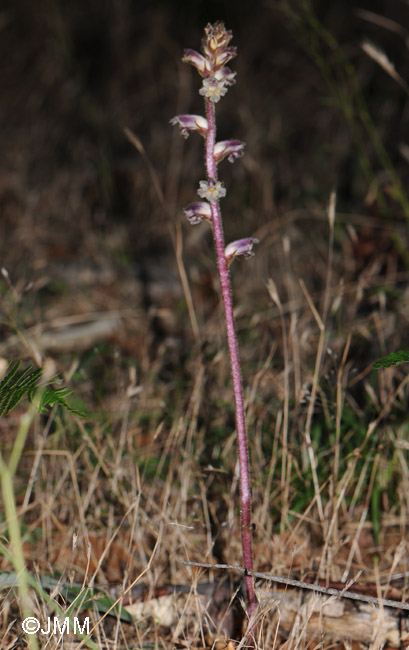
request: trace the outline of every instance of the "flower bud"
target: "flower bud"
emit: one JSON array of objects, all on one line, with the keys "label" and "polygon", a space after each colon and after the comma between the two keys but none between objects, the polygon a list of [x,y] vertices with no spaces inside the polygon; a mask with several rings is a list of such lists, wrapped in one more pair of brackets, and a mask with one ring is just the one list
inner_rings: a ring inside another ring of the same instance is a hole
[{"label": "flower bud", "polygon": [[215,64],[216,62],[217,67],[222,67],[229,61],[237,55],[237,48],[235,47],[229,47],[224,50],[219,54],[216,57]]},{"label": "flower bud", "polygon": [[222,160],[227,157],[229,162],[233,163],[236,159],[243,156],[245,144],[244,142],[237,140],[227,140],[216,143],[214,147],[214,158],[216,163],[218,163]]},{"label": "flower bud", "polygon": [[225,256],[228,263],[230,263],[238,256],[242,256],[246,259],[251,257],[254,255],[253,246],[259,243],[259,239],[250,237],[234,241],[229,244],[225,249]]},{"label": "flower bud", "polygon": [[196,51],[192,49],[185,49],[183,59],[182,57],[182,62],[189,63],[195,67],[202,76],[206,76],[206,73],[210,73],[211,70],[209,61],[202,55]]},{"label": "flower bud", "polygon": [[216,55],[227,49],[228,44],[232,38],[232,32],[227,30],[222,22],[219,22],[214,25],[208,24],[205,29],[205,36],[202,42],[202,50],[207,57],[211,57],[216,54]]},{"label": "flower bud", "polygon": [[210,220],[212,215],[211,210],[210,204],[207,202],[192,202],[185,207],[183,212],[186,217],[193,226],[201,222],[205,219]]},{"label": "flower bud", "polygon": [[202,136],[206,136],[208,129],[208,124],[207,120],[203,117],[198,115],[180,115],[175,117],[170,120],[170,124],[179,126],[182,135],[186,138],[190,135],[189,131],[197,130]]}]

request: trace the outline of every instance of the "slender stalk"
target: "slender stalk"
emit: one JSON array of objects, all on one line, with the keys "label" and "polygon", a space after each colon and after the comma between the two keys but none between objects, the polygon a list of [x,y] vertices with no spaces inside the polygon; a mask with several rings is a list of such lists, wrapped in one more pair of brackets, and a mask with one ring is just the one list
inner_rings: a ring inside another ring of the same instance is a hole
[{"label": "slender stalk", "polygon": [[[187,138],[190,131],[196,131],[205,138],[205,162],[207,179],[199,182],[198,195],[206,201],[190,203],[184,210],[185,215],[192,225],[199,223],[205,219],[212,225],[223,303],[233,385],[240,474],[241,532],[244,566],[246,571],[246,581],[249,617],[253,614],[257,604],[252,575],[253,567],[251,511],[251,492],[242,382],[237,338],[234,317],[229,268],[236,257],[241,256],[248,258],[253,255],[253,245],[259,243],[257,238],[249,237],[232,242],[225,248],[222,220],[219,199],[226,195],[226,191],[222,183],[218,181],[217,165],[226,157],[231,163],[243,155],[245,144],[238,140],[229,140],[216,142],[216,126],[215,105],[226,93],[229,87],[234,84],[235,74],[225,64],[236,56],[236,48],[228,46],[233,34],[226,30],[222,22],[214,25],[208,24],[205,29],[205,36],[202,42],[202,54],[194,50],[185,50],[182,61],[189,63],[197,69],[203,80],[199,93],[204,97],[206,117],[198,115],[179,115],[170,120],[171,124],[179,126],[182,134]],[[252,622],[247,632],[254,630]]]},{"label": "slender stalk", "polygon": [[[235,326],[229,269],[225,254],[225,246],[219,201],[211,202],[213,232],[224,310],[233,386],[240,472],[241,524],[241,531],[244,563],[245,569],[251,573],[253,569],[252,540],[251,511],[251,492],[248,455],[248,446],[244,410],[243,391],[237,338]],[[208,178],[217,182],[217,169],[213,154],[216,135],[215,106],[213,102],[206,100],[206,115],[208,122],[208,130],[206,138],[206,169]],[[253,612],[257,604],[252,576],[247,574],[246,581],[249,611],[250,616]]]}]

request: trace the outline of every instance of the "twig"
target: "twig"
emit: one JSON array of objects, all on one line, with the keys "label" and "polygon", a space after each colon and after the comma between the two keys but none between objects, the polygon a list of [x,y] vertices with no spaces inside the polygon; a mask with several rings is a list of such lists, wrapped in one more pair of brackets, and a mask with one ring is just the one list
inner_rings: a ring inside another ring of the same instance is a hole
[{"label": "twig", "polygon": [[287,586],[309,590],[331,596],[336,596],[340,598],[346,598],[376,605],[380,605],[396,609],[409,610],[409,603],[387,599],[374,597],[345,590],[340,590],[333,588],[305,582],[294,579],[276,576],[268,573],[254,571],[250,572],[243,567],[237,565],[221,564],[210,564],[197,562],[183,561],[183,565],[212,569],[237,571],[245,575],[251,575],[252,577],[275,583],[283,584]]}]

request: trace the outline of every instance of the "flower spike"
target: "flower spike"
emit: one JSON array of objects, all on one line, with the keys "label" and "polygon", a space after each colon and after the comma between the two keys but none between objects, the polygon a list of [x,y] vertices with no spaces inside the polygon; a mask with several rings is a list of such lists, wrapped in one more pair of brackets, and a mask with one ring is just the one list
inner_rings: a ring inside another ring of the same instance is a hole
[{"label": "flower spike", "polygon": [[205,30],[205,37],[202,43],[203,55],[192,49],[185,49],[182,61],[193,65],[204,79],[200,94],[215,104],[226,94],[229,86],[233,85],[235,74],[226,65],[230,60],[236,56],[237,51],[235,47],[227,47],[232,37],[232,33],[226,30],[222,23],[217,23],[214,25],[208,24]]},{"label": "flower spike", "polygon": [[232,38],[232,32],[227,30],[222,22],[205,26],[205,33],[202,43],[201,53],[191,49],[184,50],[183,61],[195,67],[202,79],[202,85],[198,93],[204,97],[205,111],[205,118],[197,115],[181,115],[172,119],[171,123],[179,126],[183,135],[187,138],[190,131],[197,130],[205,139],[205,158],[206,180],[199,181],[198,196],[204,200],[191,203],[185,207],[184,214],[191,224],[197,224],[204,220],[210,221],[215,246],[228,343],[233,386],[240,475],[241,533],[244,565],[247,573],[245,578],[247,591],[249,624],[247,630],[250,636],[256,638],[253,615],[256,609],[257,603],[252,574],[253,568],[251,508],[251,493],[245,413],[238,346],[232,299],[229,266],[236,257],[241,256],[248,258],[254,254],[253,248],[259,241],[253,237],[237,240],[225,246],[221,211],[219,200],[226,195],[226,189],[218,177],[218,163],[227,158],[231,163],[243,155],[245,144],[239,140],[227,140],[216,142],[216,105],[234,83],[236,74],[227,65],[236,55],[236,48],[229,45]]}]

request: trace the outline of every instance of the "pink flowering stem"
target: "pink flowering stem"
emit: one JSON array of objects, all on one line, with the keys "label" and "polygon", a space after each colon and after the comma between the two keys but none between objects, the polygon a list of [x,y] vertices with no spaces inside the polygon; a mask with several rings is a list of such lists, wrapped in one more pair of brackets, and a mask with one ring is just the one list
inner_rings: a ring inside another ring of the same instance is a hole
[{"label": "pink flowering stem", "polygon": [[[253,569],[251,513],[251,493],[248,456],[248,449],[244,409],[243,391],[237,340],[234,318],[230,279],[228,265],[225,255],[225,248],[221,214],[218,200],[210,203],[211,208],[214,240],[223,301],[232,375],[235,407],[235,414],[238,444],[238,450],[240,473],[241,523],[241,530],[244,566],[250,574],[246,576],[246,582],[248,601],[248,611],[250,617],[254,611],[257,604],[251,573]],[[206,146],[205,159],[208,178],[217,183],[217,167],[214,155],[214,148],[216,136],[215,106],[212,101],[206,100],[206,115],[208,123],[208,130],[206,136]]]}]

